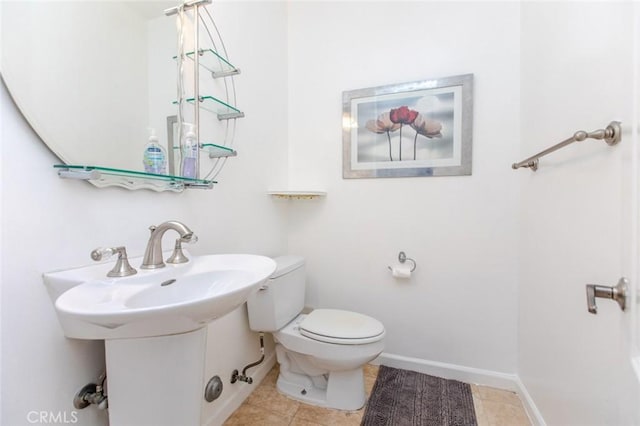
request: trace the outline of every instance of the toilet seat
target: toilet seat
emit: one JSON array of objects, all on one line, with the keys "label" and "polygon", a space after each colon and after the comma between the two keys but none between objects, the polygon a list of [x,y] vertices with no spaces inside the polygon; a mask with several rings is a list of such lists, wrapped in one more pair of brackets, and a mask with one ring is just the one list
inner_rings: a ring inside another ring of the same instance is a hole
[{"label": "toilet seat", "polygon": [[381,340],[384,336],[384,326],[378,320],[362,314],[348,311],[333,309],[317,309],[308,314],[299,325],[299,333],[307,337],[319,341],[327,343],[347,345],[358,345],[370,343]]}]

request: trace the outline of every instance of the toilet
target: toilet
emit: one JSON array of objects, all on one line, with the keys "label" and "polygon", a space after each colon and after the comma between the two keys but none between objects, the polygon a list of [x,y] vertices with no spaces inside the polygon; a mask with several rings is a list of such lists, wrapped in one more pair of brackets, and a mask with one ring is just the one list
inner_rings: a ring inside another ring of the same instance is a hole
[{"label": "toilet", "polygon": [[259,291],[251,295],[247,302],[250,328],[255,331],[272,333],[276,344],[276,355],[280,368],[277,387],[280,392],[290,397],[313,405],[342,410],[359,410],[366,401],[363,371],[363,365],[374,359],[383,351],[385,331],[381,322],[363,314],[338,309],[316,309],[308,314],[302,314],[305,298],[305,276],[304,257],[288,255],[275,258],[277,269]]}]

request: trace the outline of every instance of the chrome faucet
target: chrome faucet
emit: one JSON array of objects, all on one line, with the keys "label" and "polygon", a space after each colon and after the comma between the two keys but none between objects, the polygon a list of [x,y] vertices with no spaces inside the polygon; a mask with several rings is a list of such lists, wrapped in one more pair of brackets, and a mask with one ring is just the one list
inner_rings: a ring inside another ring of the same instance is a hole
[{"label": "chrome faucet", "polygon": [[[144,269],[155,269],[165,267],[162,255],[162,238],[166,231],[172,229],[178,232],[180,236],[179,241],[186,242],[197,242],[197,237],[187,226],[180,222],[176,221],[166,221],[157,226],[152,226],[149,228],[151,233],[145,252],[141,268]],[[174,257],[172,255],[170,259]]]}]

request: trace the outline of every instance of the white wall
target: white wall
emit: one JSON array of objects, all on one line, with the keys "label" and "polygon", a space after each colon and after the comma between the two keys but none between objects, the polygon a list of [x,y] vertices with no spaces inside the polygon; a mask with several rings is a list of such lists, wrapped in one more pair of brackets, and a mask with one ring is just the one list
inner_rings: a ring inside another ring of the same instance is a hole
[{"label": "white wall", "polygon": [[[385,353],[505,373],[516,373],[517,212],[516,207],[517,183],[509,167],[517,152],[519,85],[519,5],[506,3],[411,2],[295,2],[289,6],[289,54],[289,124],[290,186],[322,188],[329,192],[325,200],[291,202],[289,229],[289,251],[306,256],[309,288],[308,303],[316,307],[335,307],[363,312],[381,320],[387,329]],[[346,180],[342,178],[341,99],[342,91],[468,73],[474,73],[473,176]],[[386,267],[395,262],[402,249],[419,264],[410,282],[393,279]]]},{"label": "white wall", "polygon": [[[130,256],[142,255],[148,238],[147,226],[171,219],[182,220],[199,235],[200,241],[189,249],[194,253],[248,252],[275,256],[286,250],[284,211],[266,195],[267,188],[277,181],[282,181],[286,167],[286,128],[272,116],[286,117],[286,70],[275,68],[271,61],[274,56],[285,62],[285,4],[230,2],[218,4],[219,26],[229,50],[247,71],[238,77],[239,97],[248,116],[238,125],[237,147],[240,156],[228,161],[220,177],[220,184],[210,191],[188,191],[181,194],[123,190],[118,188],[97,189],[84,182],[58,179],[52,166],[57,160],[33,133],[2,88],[2,212],[2,378],[3,407],[0,423],[8,425],[26,424],[29,411],[71,412],[73,395],[87,382],[94,380],[104,365],[102,343],[65,339],[41,279],[42,272],[90,263],[89,252],[97,246],[126,245]],[[226,383],[223,398],[205,406],[205,420],[235,394],[242,391],[246,384],[227,385],[233,368],[241,368],[258,357],[257,336],[248,332],[243,307],[210,326],[209,343],[226,351],[211,353],[206,373],[220,375]],[[79,424],[94,425],[106,424],[105,414],[92,408],[78,412]],[[175,237],[168,234],[164,243],[166,248]],[[240,17],[251,24],[239,28]]]},{"label": "white wall", "polygon": [[535,3],[522,4],[521,95],[521,158],[526,157],[566,138],[578,129],[591,130],[605,127],[613,118],[623,121],[623,142],[615,147],[607,147],[604,142],[588,141],[567,147],[540,160],[540,168],[535,174],[526,170],[518,171],[521,192],[519,322],[518,374],[547,423],[551,425],[628,425],[640,423],[638,382],[630,366],[631,313],[622,313],[615,302],[598,299],[599,315],[588,314],[586,305],[585,284],[614,285],[620,276],[630,277],[634,286],[633,231],[633,199],[638,196],[631,193],[633,156],[638,139],[633,133],[634,83],[633,41],[634,15],[632,2],[573,2]]}]

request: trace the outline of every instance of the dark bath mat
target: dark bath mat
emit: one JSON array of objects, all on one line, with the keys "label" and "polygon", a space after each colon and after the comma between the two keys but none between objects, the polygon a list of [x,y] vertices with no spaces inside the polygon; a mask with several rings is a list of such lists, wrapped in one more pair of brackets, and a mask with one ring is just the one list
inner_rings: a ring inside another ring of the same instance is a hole
[{"label": "dark bath mat", "polygon": [[385,366],[380,366],[379,373],[367,404],[361,425],[366,426],[471,426],[477,424],[470,385],[462,382],[444,379],[406,370],[397,369]]}]

